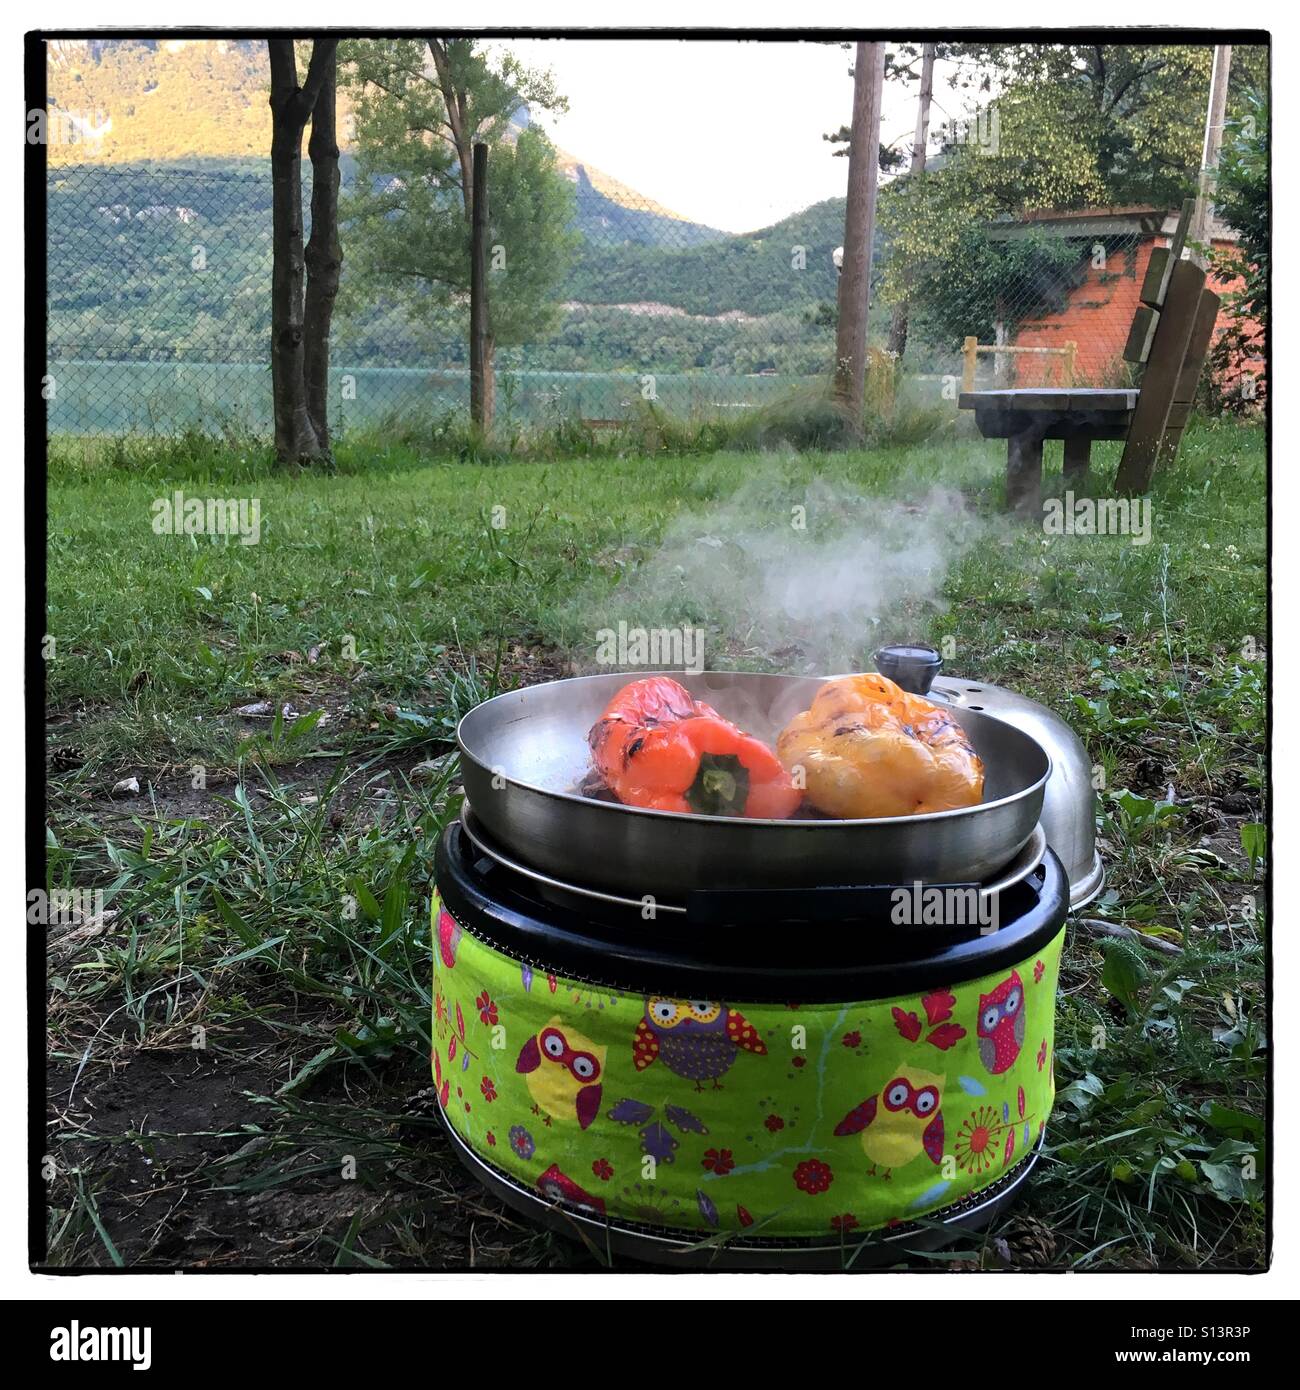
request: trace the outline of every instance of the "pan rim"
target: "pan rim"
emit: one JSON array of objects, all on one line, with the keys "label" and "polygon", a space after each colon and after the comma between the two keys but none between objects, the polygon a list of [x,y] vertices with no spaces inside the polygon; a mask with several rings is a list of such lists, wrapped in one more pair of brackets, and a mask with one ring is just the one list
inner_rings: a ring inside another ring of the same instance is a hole
[{"label": "pan rim", "polygon": [[[890,817],[807,820],[719,816],[658,810],[605,801],[575,793],[549,788],[506,774],[509,783],[522,790],[558,801],[672,822],[743,828],[768,827],[814,831],[820,830],[927,824],[968,817],[1027,799],[1046,786],[1054,770],[1052,756],[1037,740],[1018,726],[987,711],[962,710],[979,718],[994,721],[1028,741],[1042,756],[1046,768],[1035,781],[998,800],[942,811]],[[629,673],[611,672],[563,678],[501,692],[476,706],[459,719],[455,734],[459,755],[489,777],[497,774],[466,746],[464,731],[466,724],[485,708],[530,690],[604,680]],[[784,673],[709,670],[698,674],[705,676],[774,678],[785,681],[828,681],[834,676],[795,676]],[[629,681],[664,676],[676,680],[696,673],[670,670],[628,675]]]}]

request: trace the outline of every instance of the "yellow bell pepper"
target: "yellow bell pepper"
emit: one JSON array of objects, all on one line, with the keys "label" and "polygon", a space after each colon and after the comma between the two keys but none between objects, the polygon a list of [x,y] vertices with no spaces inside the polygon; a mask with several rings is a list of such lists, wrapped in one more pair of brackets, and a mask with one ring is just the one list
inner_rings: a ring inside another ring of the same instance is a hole
[{"label": "yellow bell pepper", "polygon": [[801,775],[807,802],[824,813],[838,818],[875,818],[936,812],[979,804],[983,794],[984,767],[962,728],[948,711],[876,674],[841,677],[822,686],[809,709],[793,718],[777,739],[777,754],[798,787]]}]

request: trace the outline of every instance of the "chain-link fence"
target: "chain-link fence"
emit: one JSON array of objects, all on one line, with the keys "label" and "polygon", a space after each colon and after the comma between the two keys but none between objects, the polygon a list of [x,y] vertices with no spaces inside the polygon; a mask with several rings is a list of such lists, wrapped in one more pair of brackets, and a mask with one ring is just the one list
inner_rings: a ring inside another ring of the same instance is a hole
[{"label": "chain-link fence", "polygon": [[[577,165],[567,264],[557,281],[547,329],[496,350],[496,421],[523,427],[579,420],[595,430],[632,419],[649,406],[676,418],[732,419],[809,392],[829,379],[834,361],[836,274],[831,256],[843,233],[843,200],[827,200],[751,235],[734,235],[687,221],[623,191],[597,188]],[[227,430],[266,438],[270,433],[271,181],[267,164],[245,161],[222,167],[96,164],[51,166],[48,177],[50,430],[78,436]],[[955,410],[953,385],[1119,385],[1131,379],[1122,354],[1151,250],[1167,237],[1165,210],[1138,209],[1037,217],[994,227],[975,267],[958,257],[949,265],[891,266],[889,241],[878,238],[870,342],[882,351],[900,343],[898,317],[906,298],[906,345],[898,372],[902,389],[939,409]],[[456,299],[422,314],[402,295],[349,274],[347,223],[343,284],[332,344],[332,409],[335,434],[467,417],[469,397],[467,307]]]},{"label": "chain-link fence", "polygon": [[1084,212],[1026,219],[995,226],[988,234],[994,257],[992,280],[980,284],[980,294],[964,304],[959,285],[944,296],[944,317],[955,328],[964,319],[970,326],[961,343],[963,389],[1030,387],[1111,387],[1127,385],[1136,377],[1123,356],[1152,250],[1167,242],[1174,218],[1149,209],[1113,215]]},{"label": "chain-link fence", "polygon": [[[49,361],[55,384],[49,423],[53,432],[83,434],[228,428],[265,436],[271,428],[270,374],[271,192],[269,169],[214,171],[173,166],[64,166],[51,169],[48,177]],[[740,238],[680,219],[647,202],[615,201],[577,171],[569,265],[557,284],[551,326],[531,342],[500,344],[495,355],[497,422],[530,425],[571,418],[596,426],[625,420],[651,403],[674,416],[734,416],[824,376],[833,358],[836,277],[831,258],[842,223],[842,209],[809,221],[795,217],[768,233]],[[333,424],[337,432],[469,411],[468,337],[464,304],[421,314],[381,284],[349,285],[346,222],[343,284],[332,342]]]}]

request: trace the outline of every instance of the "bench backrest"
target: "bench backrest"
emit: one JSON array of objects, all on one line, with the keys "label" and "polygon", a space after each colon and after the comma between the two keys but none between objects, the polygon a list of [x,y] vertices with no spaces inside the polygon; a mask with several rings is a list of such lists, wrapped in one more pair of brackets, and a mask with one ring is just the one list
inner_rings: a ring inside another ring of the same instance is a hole
[{"label": "bench backrest", "polygon": [[1171,462],[1177,451],[1209,348],[1220,298],[1206,287],[1206,269],[1189,256],[1186,242],[1195,200],[1184,201],[1171,246],[1154,250],[1139,295],[1140,302],[1124,353],[1125,359],[1142,367],[1140,388],[1116,480],[1118,491],[1145,492],[1157,462]]}]

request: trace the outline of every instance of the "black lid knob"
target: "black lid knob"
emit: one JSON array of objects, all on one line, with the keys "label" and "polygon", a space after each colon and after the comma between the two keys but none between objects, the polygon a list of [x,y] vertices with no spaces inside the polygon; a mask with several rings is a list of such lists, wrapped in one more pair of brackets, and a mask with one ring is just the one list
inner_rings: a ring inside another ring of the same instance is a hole
[{"label": "black lid knob", "polygon": [[926,696],[944,663],[938,651],[932,647],[921,644],[886,645],[874,652],[878,672],[894,682],[907,692]]}]

